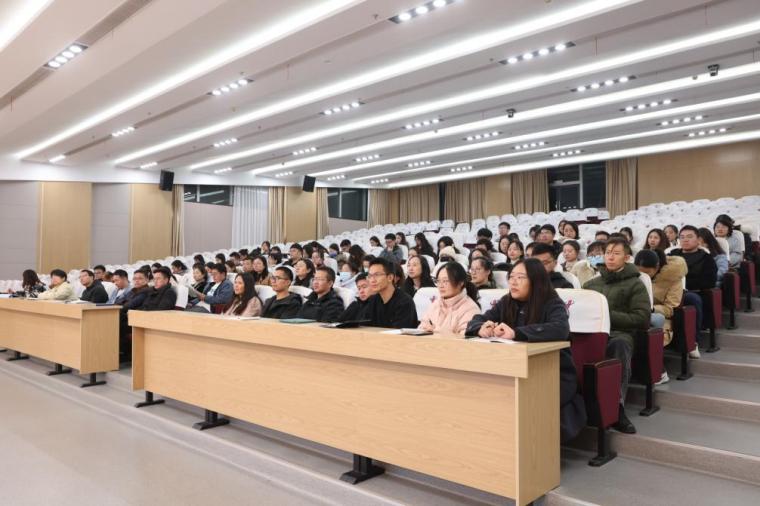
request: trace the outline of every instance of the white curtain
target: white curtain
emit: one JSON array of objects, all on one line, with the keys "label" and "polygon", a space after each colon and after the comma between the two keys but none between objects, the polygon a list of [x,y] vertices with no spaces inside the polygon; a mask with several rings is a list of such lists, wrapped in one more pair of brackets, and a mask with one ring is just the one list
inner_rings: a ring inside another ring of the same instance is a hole
[{"label": "white curtain", "polygon": [[268,239],[269,212],[268,207],[269,202],[268,187],[257,187],[235,186],[233,196],[232,242],[231,247],[236,248],[259,245],[263,241]]}]

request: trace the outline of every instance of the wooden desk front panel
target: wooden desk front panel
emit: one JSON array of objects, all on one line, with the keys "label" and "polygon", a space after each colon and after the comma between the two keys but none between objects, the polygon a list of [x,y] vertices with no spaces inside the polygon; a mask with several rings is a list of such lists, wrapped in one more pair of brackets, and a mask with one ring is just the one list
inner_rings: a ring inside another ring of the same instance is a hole
[{"label": "wooden desk front panel", "polygon": [[81,320],[41,313],[22,312],[0,308],[0,346],[74,368],[79,370],[81,354],[80,325]]},{"label": "wooden desk front panel", "polygon": [[133,386],[290,434],[509,497],[515,497],[515,427],[515,379],[510,377],[344,356],[155,330],[136,328],[134,332]]}]

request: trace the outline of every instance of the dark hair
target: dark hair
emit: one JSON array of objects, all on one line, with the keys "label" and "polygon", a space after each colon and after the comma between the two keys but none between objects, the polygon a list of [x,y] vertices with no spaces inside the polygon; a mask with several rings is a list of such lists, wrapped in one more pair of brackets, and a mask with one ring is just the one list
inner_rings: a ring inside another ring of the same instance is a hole
[{"label": "dark hair", "polygon": [[[530,284],[530,294],[528,298],[525,310],[525,324],[528,325],[538,323],[543,315],[543,309],[548,301],[558,296],[550,281],[549,274],[539,260],[531,258],[519,261],[515,265],[515,267],[521,264],[525,266],[526,274]],[[501,299],[503,303],[503,310],[500,316],[501,321],[512,327],[516,325],[519,313],[521,308],[521,304],[516,303],[512,300],[511,295],[507,294]]]},{"label": "dark hair", "polygon": [[412,293],[415,288],[413,279],[408,274],[408,267],[413,258],[415,258],[421,263],[420,284],[421,287],[434,287],[435,285],[431,276],[430,267],[426,259],[419,257],[410,258],[407,262],[407,277],[404,283],[404,286],[409,289],[408,293]]},{"label": "dark hair", "polygon": [[[512,241],[511,241],[509,237],[505,235],[506,236],[501,236],[499,239],[497,250],[505,255],[507,254],[508,248]],[[502,245],[505,240],[507,245],[506,247],[502,252]]]},{"label": "dark hair", "polygon": [[61,278],[65,281],[67,280],[67,276],[66,272],[61,269],[53,269],[50,274],[51,277],[56,276]]},{"label": "dark hair", "polygon": [[309,257],[310,258],[312,254],[315,249],[313,244],[307,244],[303,246],[303,256]]},{"label": "dark hair", "polygon": [[667,261],[663,251],[659,249],[655,249],[653,250],[642,250],[637,253],[634,260],[634,265],[648,268],[654,268],[659,270]]},{"label": "dark hair", "polygon": [[609,234],[609,238],[611,239],[612,238],[624,239],[624,240],[628,241],[627,237],[623,234],[619,232],[614,232]]},{"label": "dark hair", "polygon": [[511,226],[510,223],[506,222],[507,221],[503,221],[498,224],[498,227],[505,226],[510,230],[511,230]]},{"label": "dark hair", "polygon": [[236,266],[233,260],[230,259],[226,261],[225,264],[228,268],[228,271],[232,273],[236,272]]},{"label": "dark hair", "polygon": [[345,246],[349,246],[349,248],[352,244],[351,241],[347,239],[343,239],[340,243],[341,248],[342,247]]},{"label": "dark hair", "polygon": [[326,274],[329,281],[333,283],[335,282],[336,278],[335,272],[332,268],[324,266],[322,266],[315,269],[315,273],[318,272],[322,272]]},{"label": "dark hair", "polygon": [[139,275],[143,276],[148,280],[150,279],[149,275],[146,271],[138,269],[139,270],[134,271],[133,275],[133,279],[134,281],[134,276],[139,274]]},{"label": "dark hair", "polygon": [[552,256],[552,258],[556,260],[558,255],[555,249],[552,245],[544,243],[537,243],[532,250],[531,257],[535,257],[536,255],[540,255],[548,253]]},{"label": "dark hair", "polygon": [[612,237],[605,243],[605,253],[610,246],[622,245],[625,253],[628,255],[632,255],[632,250],[627,240],[623,237]]},{"label": "dark hair", "polygon": [[238,252],[234,252],[234,251],[228,255],[230,256],[228,257],[233,258],[240,258],[240,254]]},{"label": "dark hair", "polygon": [[519,234],[513,232],[513,233],[508,234],[507,236],[510,240],[510,242],[520,241],[520,239]]},{"label": "dark hair", "polygon": [[529,237],[530,235],[530,234],[537,235],[538,235],[541,229],[542,228],[538,225],[533,225],[529,230]]},{"label": "dark hair", "polygon": [[709,251],[711,256],[715,257],[715,256],[726,253],[720,245],[715,237],[709,228],[703,227],[698,230],[698,237],[702,239]]},{"label": "dark hair", "polygon": [[208,278],[208,274],[206,268],[206,266],[202,263],[195,263],[193,266],[193,270],[197,270],[201,273],[203,274],[204,280],[205,282]]},{"label": "dark hair", "polygon": [[489,283],[492,284],[494,283],[494,279],[493,275],[494,265],[490,259],[486,257],[480,257],[473,259],[471,263],[470,262],[470,267],[477,262],[482,263],[482,267],[486,270],[489,271],[488,280]]},{"label": "dark hair", "polygon": [[[295,263],[297,264],[302,262],[306,265],[307,269],[307,274],[303,281],[305,283],[313,278],[315,272],[315,268],[313,263],[310,259],[306,258],[302,258]],[[295,265],[292,266],[295,268]]]},{"label": "dark hair", "polygon": [[158,274],[162,274],[167,280],[171,279],[173,277],[171,272],[169,268],[164,266],[157,268],[154,273],[154,275]]},{"label": "dark hair", "polygon": [[318,256],[324,260],[325,254],[323,249],[321,248],[315,248],[312,252],[310,256],[312,256],[316,253]]},{"label": "dark hair", "polygon": [[619,231],[621,234],[626,233],[627,233],[632,241],[633,238],[633,232],[631,228],[626,226],[624,226]]},{"label": "dark hair", "polygon": [[564,235],[564,230],[569,224],[573,230],[574,230],[576,239],[580,237],[578,225],[574,222],[566,221],[562,226],[561,233],[562,231],[562,235]]},{"label": "dark hair", "polygon": [[663,250],[670,246],[669,240],[662,229],[654,228],[649,231],[646,236],[645,243],[643,247],[644,250],[648,250],[652,249],[649,244],[649,237],[653,232],[657,235],[659,240],[658,245],[655,249],[661,249]]},{"label": "dark hair", "polygon": [[144,264],[146,265],[141,266],[138,270],[144,274],[148,280],[152,280],[153,278],[153,273],[150,265]]},{"label": "dark hair", "polygon": [[384,238],[386,240],[393,240],[395,241],[397,239],[395,234],[391,233],[387,233]]},{"label": "dark hair", "polygon": [[[269,249],[270,249],[271,251],[272,247],[270,242],[265,240],[261,243],[260,247],[262,247],[266,244],[268,248]],[[278,249],[279,251],[279,248]]]},{"label": "dark hair", "polygon": [[369,266],[379,265],[382,266],[384,271],[386,275],[395,275],[394,264],[384,258],[376,257],[378,258],[373,258],[370,262]]},{"label": "dark hair", "polygon": [[[513,243],[514,244],[520,249],[521,253],[520,258],[521,256],[521,260],[524,256],[525,250],[525,248],[523,244],[520,240],[514,240],[510,242],[510,247]],[[508,258],[508,262],[510,262],[511,264],[511,262]]]},{"label": "dark hair", "polygon": [[[214,262],[208,262],[205,264],[207,271],[209,271],[214,268],[217,264]],[[226,271],[226,266],[225,268],[225,273]]]},{"label": "dark hair", "polygon": [[333,250],[337,252],[340,249],[337,243],[331,243],[328,248],[329,250]]},{"label": "dark hair", "polygon": [[238,252],[241,257],[245,257],[249,256],[249,251],[247,248],[243,248],[238,251]]},{"label": "dark hair", "polygon": [[283,258],[282,254],[278,252],[270,250],[268,257],[274,259],[276,264],[280,264],[282,262],[282,258]]},{"label": "dark hair", "polygon": [[364,250],[358,244],[354,244],[349,247],[348,253],[349,257],[349,261],[353,261],[357,265],[361,265],[362,259],[364,258],[365,254]]},{"label": "dark hair", "polygon": [[210,270],[215,270],[219,272],[219,273],[223,273],[225,274],[227,273],[227,269],[225,264],[223,263],[214,263],[210,268]]},{"label": "dark hair", "polygon": [[423,232],[418,232],[414,237],[418,253],[422,255],[427,255],[433,257],[435,260],[436,256],[435,251],[432,246],[427,239]]},{"label": "dark hair", "polygon": [[171,261],[171,266],[176,268],[182,271],[186,271],[187,270],[187,266],[181,261],[177,259],[172,262]]},{"label": "dark hair", "polygon": [[41,282],[37,274],[34,270],[28,269],[23,271],[22,276],[22,286],[31,288],[38,284],[42,283]]},{"label": "dark hair", "polygon": [[679,232],[679,234],[686,230],[687,231],[692,231],[698,238],[699,234],[697,227],[696,227],[692,225],[686,225],[682,226]]},{"label": "dark hair", "polygon": [[286,277],[292,282],[294,277],[293,271],[290,269],[286,267],[282,266],[275,268],[275,272],[284,272]]},{"label": "dark hair", "polygon": [[404,284],[405,280],[405,274],[403,269],[400,263],[396,262],[392,262],[393,266],[393,274],[395,279],[394,284],[398,289]]},{"label": "dark hair", "polygon": [[275,246],[271,246],[269,250],[269,254],[276,253],[274,252],[282,254],[282,251],[280,247],[276,245]]},{"label": "dark hair", "polygon": [[201,263],[199,264],[204,264],[206,263],[205,259],[202,254],[198,254],[193,257],[194,261],[195,264]]},{"label": "dark hair", "polygon": [[475,248],[477,249],[473,249],[469,252],[468,259],[468,263],[472,263],[473,259],[478,258],[484,257],[488,258],[488,254],[482,250]]},{"label": "dark hair", "polygon": [[290,245],[289,250],[291,249],[295,249],[301,252],[303,252],[303,248],[300,243],[297,243],[297,242]]},{"label": "dark hair", "polygon": [[493,235],[491,231],[487,228],[481,228],[477,231],[476,236],[481,236],[490,239]]},{"label": "dark hair", "polygon": [[734,220],[729,216],[725,214],[722,214],[717,217],[713,226],[714,231],[716,224],[722,224],[728,228],[728,237],[732,236],[734,227]]},{"label": "dark hair", "polygon": [[381,244],[379,238],[376,236],[371,236],[369,239],[370,244],[377,244],[378,246]]},{"label": "dark hair", "polygon": [[93,271],[98,270],[100,270],[104,272],[106,271],[106,269],[104,265],[100,265],[100,264],[93,267]]},{"label": "dark hair", "polygon": [[592,250],[597,249],[601,249],[603,254],[605,250],[605,242],[603,241],[592,241],[587,247],[586,252],[588,256]]},{"label": "dark hair", "polygon": [[525,246],[525,248],[524,253],[527,254],[527,251],[530,250],[532,255],[532,252],[536,245],[539,244],[538,242],[534,241],[529,243]]},{"label": "dark hair", "polygon": [[217,253],[214,258],[217,262],[215,263],[224,263],[226,262],[226,258],[224,254],[220,253]]},{"label": "dark hair", "polygon": [[83,269],[85,270],[80,271],[80,275],[82,271],[83,272],[87,274],[91,277],[94,277],[94,273],[93,271],[88,269]]},{"label": "dark hair", "polygon": [[358,283],[360,281],[369,279],[367,273],[364,272],[360,272],[354,279],[354,283]]},{"label": "dark hair", "polygon": [[556,229],[553,225],[549,224],[545,224],[540,227],[540,231],[549,231],[553,234],[551,235],[556,235]]},{"label": "dark hair", "polygon": [[252,256],[245,258],[251,261],[252,267],[256,260],[262,261],[264,268],[261,273],[257,273],[254,269],[251,273],[256,283],[260,282],[268,276],[268,270],[267,261],[264,257],[260,255]]},{"label": "dark hair", "polygon": [[456,253],[459,253],[459,251],[454,245],[453,239],[449,236],[443,236],[438,239],[437,243],[439,254],[441,249],[440,245],[443,241],[444,246],[450,246],[454,249]]},{"label": "dark hair", "polygon": [[238,303],[237,307],[233,310],[233,314],[238,315],[242,314],[250,301],[254,298],[259,298],[255,288],[256,283],[254,277],[249,273],[240,273],[235,277],[241,277],[243,281],[244,285],[243,293],[239,295],[235,294],[232,300],[226,309]]},{"label": "dark hair", "polygon": [[679,234],[679,229],[676,225],[672,224],[669,224],[663,227],[663,231],[667,230],[669,228],[673,230],[676,236]]},{"label": "dark hair", "polygon": [[597,230],[595,233],[595,237],[601,234],[602,235],[603,235],[607,238],[609,238],[611,234],[603,230]]},{"label": "dark hair", "polygon": [[476,246],[477,249],[477,246],[482,245],[486,246],[486,251],[490,252],[495,250],[494,249],[493,245],[490,239],[486,238],[477,239]]},{"label": "dark hair", "polygon": [[[562,245],[563,249],[565,245],[570,245],[578,254],[580,251],[580,244],[575,240],[566,240]],[[535,249],[534,252],[535,254]]]},{"label": "dark hair", "polygon": [[112,275],[114,276],[118,276],[120,277],[128,280],[128,274],[125,270],[121,269],[118,269],[114,271]]},{"label": "dark hair", "polygon": [[454,286],[459,286],[463,287],[470,298],[477,303],[479,298],[478,289],[468,278],[467,273],[463,266],[457,262],[446,262],[438,271],[437,275],[439,275],[442,270],[446,270],[450,283]]},{"label": "dark hair", "polygon": [[[397,232],[395,236],[395,237],[398,241],[398,243],[403,245],[408,246],[407,240],[406,239],[406,235],[402,232]],[[400,238],[399,240],[399,236],[401,236]]]}]

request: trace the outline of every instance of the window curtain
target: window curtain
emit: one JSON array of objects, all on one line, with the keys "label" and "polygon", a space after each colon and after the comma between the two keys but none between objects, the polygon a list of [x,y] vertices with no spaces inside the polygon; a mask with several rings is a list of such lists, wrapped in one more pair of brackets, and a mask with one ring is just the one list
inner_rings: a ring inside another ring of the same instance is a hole
[{"label": "window curtain", "polygon": [[625,214],[629,211],[637,208],[637,174],[638,158],[629,158],[614,160],[610,160],[606,162],[606,206],[611,217]]},{"label": "window curtain", "polygon": [[368,227],[372,227],[378,225],[390,224],[392,220],[391,199],[391,191],[383,189],[370,189],[368,192]]},{"label": "window curtain", "polygon": [[174,185],[172,192],[172,205],[173,211],[172,222],[171,239],[170,256],[179,256],[184,254],[185,247],[184,240],[184,218],[183,214],[184,204],[184,185]]},{"label": "window curtain", "polygon": [[531,214],[535,212],[549,212],[549,198],[547,172],[544,168],[540,170],[517,172],[512,174],[512,211],[515,215],[525,213]]},{"label": "window curtain", "polygon": [[268,240],[274,243],[280,243],[284,241],[285,237],[285,187],[270,187],[268,191]]},{"label": "window curtain", "polygon": [[404,223],[438,220],[440,212],[439,207],[440,200],[439,193],[439,186],[436,184],[407,188],[403,188],[399,190],[399,222]]},{"label": "window curtain", "polygon": [[447,182],[445,186],[445,200],[444,219],[452,219],[456,222],[470,222],[474,219],[481,219],[485,218],[485,178],[476,178],[467,180]]},{"label": "window curtain", "polygon": [[329,234],[329,221],[328,198],[328,188],[322,187],[318,187],[315,189],[316,195],[317,229],[317,238],[321,239]]},{"label": "window curtain", "polygon": [[269,211],[268,207],[269,193],[267,188],[257,187],[235,186],[233,190],[232,243],[231,247],[236,248],[259,245],[263,241],[267,239]]}]

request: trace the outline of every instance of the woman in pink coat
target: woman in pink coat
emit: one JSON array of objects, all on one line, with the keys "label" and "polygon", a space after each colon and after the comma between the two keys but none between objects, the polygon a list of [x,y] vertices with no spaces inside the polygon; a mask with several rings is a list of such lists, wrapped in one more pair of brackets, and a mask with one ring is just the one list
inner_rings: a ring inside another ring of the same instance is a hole
[{"label": "woman in pink coat", "polygon": [[449,262],[439,269],[436,277],[439,294],[420,320],[419,328],[438,333],[455,333],[463,336],[468,323],[474,316],[482,313],[477,302],[478,292],[474,285],[467,280],[467,274],[464,268],[457,262]]}]

